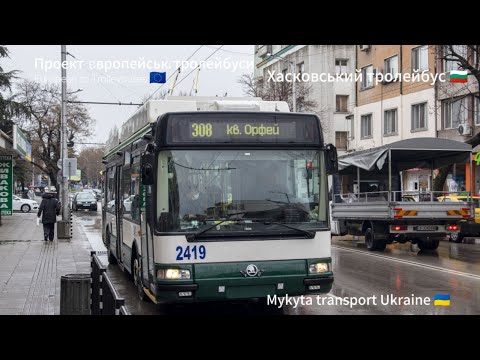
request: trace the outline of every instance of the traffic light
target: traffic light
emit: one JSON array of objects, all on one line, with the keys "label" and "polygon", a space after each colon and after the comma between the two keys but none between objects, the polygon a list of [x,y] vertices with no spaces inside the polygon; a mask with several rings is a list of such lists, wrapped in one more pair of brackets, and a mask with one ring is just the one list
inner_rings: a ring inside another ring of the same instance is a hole
[{"label": "traffic light", "polygon": [[306,164],[306,179],[312,179],[313,175],[313,162],[307,161]]},{"label": "traffic light", "polygon": [[72,141],[68,141],[67,143],[67,147],[72,148],[74,146],[74,142]]}]

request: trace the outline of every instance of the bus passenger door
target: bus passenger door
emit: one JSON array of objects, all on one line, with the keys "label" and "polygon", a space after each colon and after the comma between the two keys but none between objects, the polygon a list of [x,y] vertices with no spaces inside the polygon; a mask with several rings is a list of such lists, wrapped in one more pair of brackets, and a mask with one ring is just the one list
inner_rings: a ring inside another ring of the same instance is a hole
[{"label": "bus passenger door", "polygon": [[141,215],[140,219],[141,233],[141,238],[142,258],[141,256],[142,279],[144,286],[149,287],[147,286],[152,280],[150,276],[151,268],[149,262],[149,253],[153,250],[150,248],[151,244],[151,234],[149,234],[149,228],[146,220],[146,208],[147,188],[151,187],[147,184],[146,186],[142,185],[141,188]]},{"label": "bus passenger door", "polygon": [[123,237],[122,230],[123,205],[123,195],[121,190],[122,180],[122,166],[117,166],[116,173],[116,190],[117,194],[116,203],[116,212],[115,210],[116,218],[117,231],[116,242],[116,257],[119,263],[123,263],[122,254],[122,241]]},{"label": "bus passenger door", "polygon": [[153,210],[146,204],[150,205],[151,201],[150,197],[152,185],[141,185],[141,232],[142,264],[142,277],[143,283],[148,288],[147,284],[154,282],[153,250],[153,239],[150,227],[148,224],[147,217],[151,214],[146,214]]}]

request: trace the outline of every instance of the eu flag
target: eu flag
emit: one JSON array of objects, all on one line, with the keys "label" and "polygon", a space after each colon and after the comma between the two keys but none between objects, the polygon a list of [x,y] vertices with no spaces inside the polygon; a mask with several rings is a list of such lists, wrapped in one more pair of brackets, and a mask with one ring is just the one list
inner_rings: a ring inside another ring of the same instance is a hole
[{"label": "eu flag", "polygon": [[166,72],[150,72],[150,83],[165,83],[166,81]]}]

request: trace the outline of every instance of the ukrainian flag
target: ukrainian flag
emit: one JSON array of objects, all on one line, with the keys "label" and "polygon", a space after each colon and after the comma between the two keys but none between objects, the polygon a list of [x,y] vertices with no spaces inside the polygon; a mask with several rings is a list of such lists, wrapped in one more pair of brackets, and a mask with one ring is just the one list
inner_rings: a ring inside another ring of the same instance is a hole
[{"label": "ukrainian flag", "polygon": [[450,295],[446,294],[438,294],[434,295],[434,306],[450,306]]}]

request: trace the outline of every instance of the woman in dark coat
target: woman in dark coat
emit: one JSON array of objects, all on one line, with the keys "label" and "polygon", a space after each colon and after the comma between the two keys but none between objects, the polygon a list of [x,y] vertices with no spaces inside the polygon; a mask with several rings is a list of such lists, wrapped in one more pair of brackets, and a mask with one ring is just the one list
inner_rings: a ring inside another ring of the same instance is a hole
[{"label": "woman in dark coat", "polygon": [[42,197],[42,201],[39,208],[37,216],[39,217],[42,216],[42,220],[44,231],[44,240],[47,241],[49,240],[53,242],[56,217],[60,212],[60,204],[52,193],[45,193]]}]

